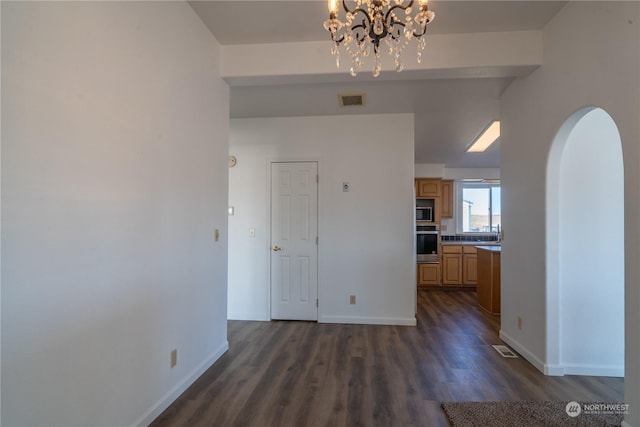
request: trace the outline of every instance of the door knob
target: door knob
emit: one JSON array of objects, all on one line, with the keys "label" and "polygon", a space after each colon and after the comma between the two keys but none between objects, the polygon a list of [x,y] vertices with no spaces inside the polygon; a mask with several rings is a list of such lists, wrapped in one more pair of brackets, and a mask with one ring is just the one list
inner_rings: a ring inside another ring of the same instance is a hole
[{"label": "door knob", "polygon": [[275,251],[280,251],[283,249],[277,245],[276,245],[272,247],[272,250]]}]

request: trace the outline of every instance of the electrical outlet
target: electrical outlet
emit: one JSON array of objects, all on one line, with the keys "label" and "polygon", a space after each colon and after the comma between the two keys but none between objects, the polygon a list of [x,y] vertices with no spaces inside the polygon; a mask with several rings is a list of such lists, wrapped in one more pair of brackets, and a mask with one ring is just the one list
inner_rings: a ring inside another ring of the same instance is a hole
[{"label": "electrical outlet", "polygon": [[517,326],[519,330],[522,330],[522,319],[519,315],[517,318]]},{"label": "electrical outlet", "polygon": [[173,349],[171,352],[170,361],[170,367],[172,368],[176,366],[177,362],[177,349]]},{"label": "electrical outlet", "polygon": [[355,305],[356,303],[356,296],[354,295],[350,295],[350,305]]},{"label": "electrical outlet", "polygon": [[255,237],[255,228],[251,227],[249,230],[249,237]]}]

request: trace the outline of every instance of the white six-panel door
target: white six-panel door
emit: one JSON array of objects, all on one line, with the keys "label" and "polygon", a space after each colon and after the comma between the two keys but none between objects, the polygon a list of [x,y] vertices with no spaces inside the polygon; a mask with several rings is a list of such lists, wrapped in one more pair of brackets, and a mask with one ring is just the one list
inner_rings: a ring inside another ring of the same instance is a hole
[{"label": "white six-panel door", "polygon": [[317,243],[318,203],[317,162],[283,162],[271,164],[271,319],[308,320],[317,320]]}]

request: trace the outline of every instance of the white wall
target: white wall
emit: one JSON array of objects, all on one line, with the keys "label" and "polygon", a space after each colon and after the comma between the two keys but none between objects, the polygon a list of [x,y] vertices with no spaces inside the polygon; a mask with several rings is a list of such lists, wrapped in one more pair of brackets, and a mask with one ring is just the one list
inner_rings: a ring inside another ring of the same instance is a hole
[{"label": "white wall", "polygon": [[[219,45],[185,2],[2,2],[2,426],[82,426],[147,424],[227,348],[226,326],[228,87],[219,77]],[[178,349],[178,365],[170,370],[170,350]],[[221,229],[221,241],[213,243],[213,229]]]},{"label": "white wall", "polygon": [[559,234],[549,237],[559,242],[558,268],[559,272],[560,366],[566,374],[613,376],[624,376],[624,210],[622,148],[620,138],[615,124],[607,113],[598,108],[590,111],[579,120],[565,141],[555,141],[565,145],[560,163],[559,179],[555,183],[559,188]]},{"label": "white wall", "polygon": [[414,169],[415,167],[415,178],[421,178],[444,177],[445,164],[415,164]]},{"label": "white wall", "polygon": [[[545,30],[545,54],[543,66],[527,77],[518,79],[508,87],[501,99],[501,173],[503,197],[503,222],[506,233],[503,243],[501,336],[541,370],[551,372],[559,362],[558,335],[548,330],[548,325],[557,323],[558,319],[548,317],[550,312],[557,311],[557,296],[549,293],[546,278],[546,172],[551,143],[564,121],[576,111],[590,105],[601,107],[611,115],[619,129],[623,146],[625,194],[625,401],[630,404],[631,413],[627,418],[628,425],[640,426],[640,267],[639,258],[640,225],[636,222],[640,215],[640,150],[640,130],[637,119],[640,115],[639,66],[640,2],[571,2],[554,17]],[[517,316],[523,319],[522,331],[517,328]]]},{"label": "white wall", "polygon": [[[317,160],[319,165],[319,322],[415,324],[415,283],[413,171],[413,115],[393,115],[310,117],[266,119],[236,119],[231,121],[230,152],[238,158],[237,166],[229,170],[229,204],[235,207],[235,215],[229,217],[229,318],[264,320],[269,319],[269,160]],[[351,192],[342,192],[342,182],[351,183]],[[357,295],[357,305],[349,305],[348,295]],[[249,230],[256,228],[256,238],[249,237]]]}]

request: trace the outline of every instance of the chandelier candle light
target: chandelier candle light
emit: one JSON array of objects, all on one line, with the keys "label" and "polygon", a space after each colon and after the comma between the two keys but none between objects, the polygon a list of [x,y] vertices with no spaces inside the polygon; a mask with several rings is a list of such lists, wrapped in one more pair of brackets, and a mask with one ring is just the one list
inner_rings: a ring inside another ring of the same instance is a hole
[{"label": "chandelier candle light", "polygon": [[400,72],[404,69],[401,59],[401,55],[411,39],[416,38],[418,45],[417,62],[421,63],[423,51],[426,43],[424,38],[427,26],[435,18],[435,13],[428,9],[428,0],[418,0],[419,11],[412,17],[412,8],[415,0],[355,0],[353,9],[349,8],[346,0],[341,1],[346,14],[344,23],[338,19],[339,5],[337,0],[328,0],[329,19],[324,22],[324,28],[330,32],[333,45],[331,51],[332,55],[336,56],[336,67],[340,66],[339,46],[343,43],[347,52],[352,57],[351,75],[355,77],[362,66],[372,47],[374,59],[373,77],[378,77],[381,71],[380,48],[380,42],[384,40],[387,46],[389,54],[394,57],[396,72]]}]

